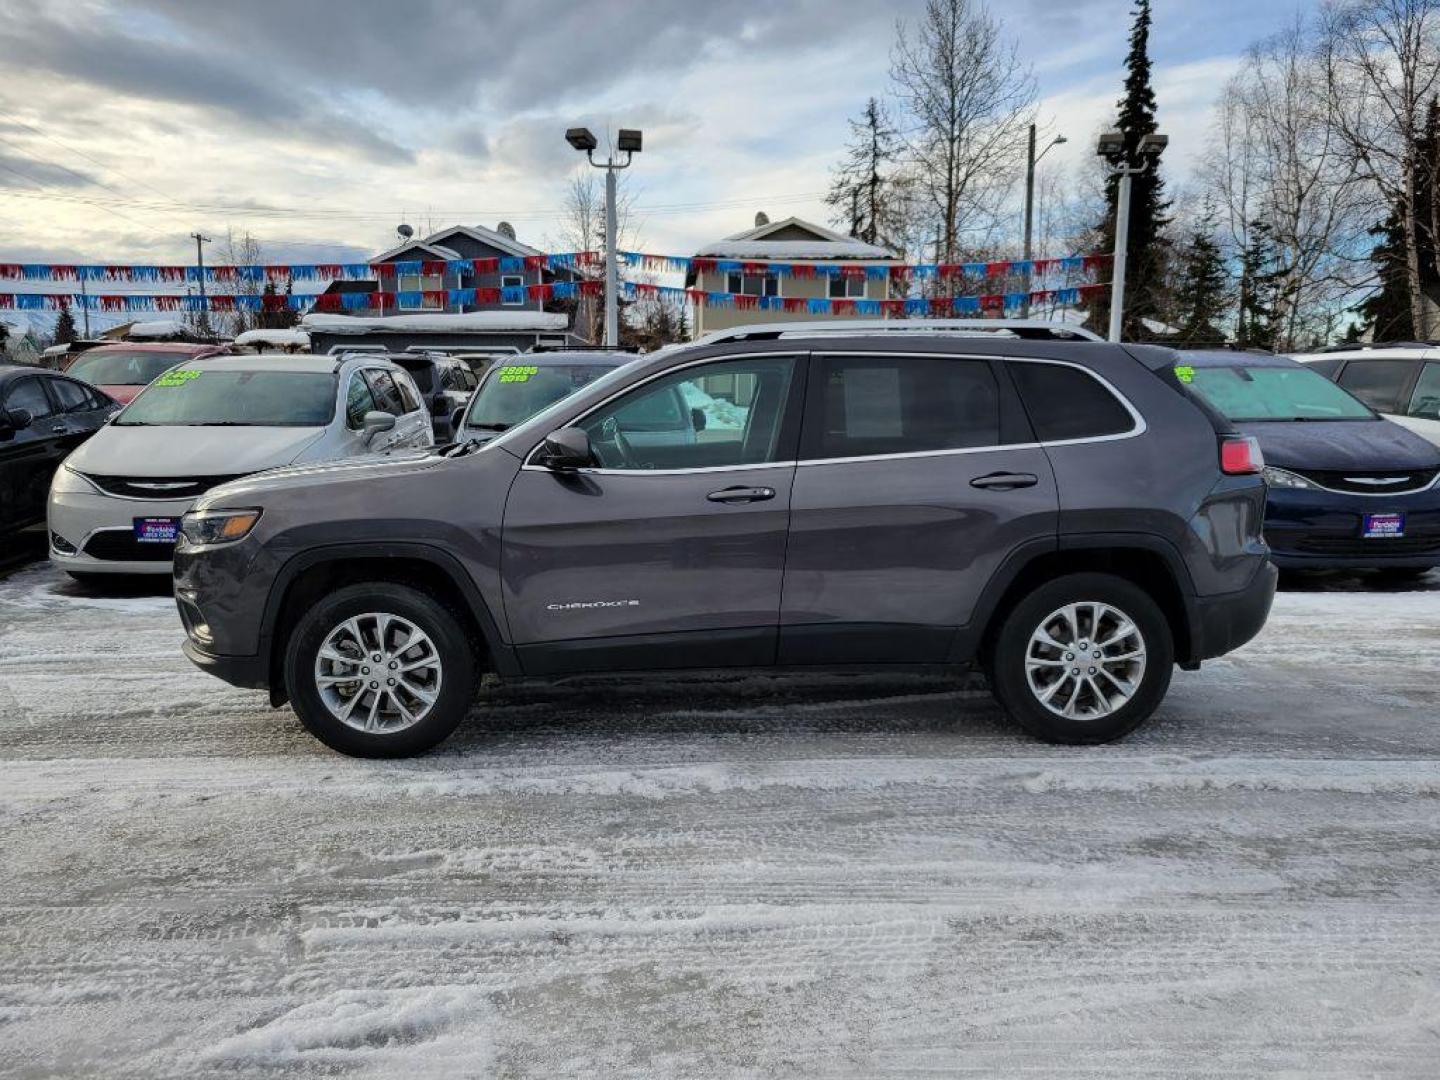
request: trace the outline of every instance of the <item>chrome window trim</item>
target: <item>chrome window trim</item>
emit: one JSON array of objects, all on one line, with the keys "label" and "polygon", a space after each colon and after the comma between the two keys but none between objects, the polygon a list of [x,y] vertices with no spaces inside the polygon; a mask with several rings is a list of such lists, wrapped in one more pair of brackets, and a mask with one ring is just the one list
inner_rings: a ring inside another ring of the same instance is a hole
[{"label": "chrome window trim", "polygon": [[[1148,432],[1148,422],[1126,395],[1102,375],[1081,364],[1050,358],[978,355],[969,353],[864,350],[827,352],[816,349],[797,352],[753,353],[724,357],[707,357],[661,371],[619,390],[569,422],[566,426],[576,426],[615,399],[656,379],[700,364],[726,362],[751,356],[784,356],[798,358],[807,354],[847,356],[924,357],[988,362],[992,360],[1046,364],[1077,369],[1098,382],[1120,402],[1132,419],[1133,427],[1127,431],[1108,435],[1059,440],[1004,443],[988,446],[826,458],[799,459],[795,461],[661,470],[588,468],[566,471],[591,475],[687,475],[696,473],[725,472],[780,467],[797,467],[964,455],[1004,451],[1040,449],[1117,441],[1138,437]],[[543,445],[543,438],[525,456],[521,471],[553,472],[531,460]]]}]

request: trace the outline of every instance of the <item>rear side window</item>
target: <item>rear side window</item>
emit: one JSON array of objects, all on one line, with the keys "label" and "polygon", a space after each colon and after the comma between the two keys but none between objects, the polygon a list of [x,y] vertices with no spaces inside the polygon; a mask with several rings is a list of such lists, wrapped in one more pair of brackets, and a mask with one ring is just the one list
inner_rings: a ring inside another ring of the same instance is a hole
[{"label": "rear side window", "polygon": [[1366,404],[1379,411],[1396,413],[1401,394],[1415,372],[1415,360],[1378,360],[1353,360],[1347,363],[1338,380],[1339,384]]},{"label": "rear side window", "polygon": [[379,370],[366,369],[365,377],[370,386],[378,409],[398,417],[409,411],[405,407],[393,380],[388,372]]},{"label": "rear side window", "polygon": [[398,391],[406,413],[413,412],[421,408],[421,399],[411,380],[404,374],[397,374],[393,376],[394,383]]},{"label": "rear side window", "polygon": [[1122,403],[1098,380],[1083,370],[1069,366],[1042,362],[1009,362],[1008,366],[1014,377],[1038,440],[1049,442],[1123,434],[1135,427],[1135,420]]},{"label": "rear side window", "polygon": [[87,411],[101,407],[92,392],[81,383],[61,378],[49,379],[50,387],[63,413],[71,413]]},{"label": "rear side window", "polygon": [[1426,363],[1410,400],[1409,415],[1423,418],[1440,420],[1440,363],[1431,362]]},{"label": "rear side window", "polygon": [[998,445],[999,439],[999,394],[989,363],[983,360],[920,356],[858,356],[823,356],[818,359],[817,386],[812,387],[810,413],[805,420],[806,458],[838,458],[938,451]]}]

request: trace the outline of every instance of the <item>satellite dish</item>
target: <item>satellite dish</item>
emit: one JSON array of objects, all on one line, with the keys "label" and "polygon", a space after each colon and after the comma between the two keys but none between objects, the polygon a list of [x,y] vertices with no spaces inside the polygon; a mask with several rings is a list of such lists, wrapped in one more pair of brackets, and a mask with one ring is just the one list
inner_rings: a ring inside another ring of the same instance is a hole
[{"label": "satellite dish", "polygon": [[754,223],[756,227],[761,227],[770,224],[770,220],[768,216],[765,212],[761,211],[756,213]]},{"label": "satellite dish", "polygon": [[508,222],[502,221],[498,223],[496,230],[499,234],[513,241],[517,239],[514,227]]},{"label": "satellite dish", "polygon": [[402,223],[396,229],[397,234],[401,240],[410,240],[414,235],[414,228],[408,224]]}]

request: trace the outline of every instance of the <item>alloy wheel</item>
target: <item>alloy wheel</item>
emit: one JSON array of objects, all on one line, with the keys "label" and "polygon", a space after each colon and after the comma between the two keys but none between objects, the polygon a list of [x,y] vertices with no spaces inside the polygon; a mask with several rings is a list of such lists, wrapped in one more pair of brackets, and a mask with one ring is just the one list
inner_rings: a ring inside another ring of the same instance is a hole
[{"label": "alloy wheel", "polygon": [[1135,621],[1118,608],[1099,601],[1083,601],[1065,605],[1046,616],[1030,637],[1025,656],[1025,675],[1030,690],[1047,710],[1066,719],[1090,720],[1106,716],[1128,703],[1140,689],[1146,666],[1146,643]]},{"label": "alloy wheel", "polygon": [[347,619],[329,631],[318,650],[314,668],[315,686],[322,702],[334,717],[353,729],[372,734],[388,734],[404,730],[421,721],[433,708],[440,692],[443,673],[439,652],[430,637],[410,620],[390,613],[364,613]]}]

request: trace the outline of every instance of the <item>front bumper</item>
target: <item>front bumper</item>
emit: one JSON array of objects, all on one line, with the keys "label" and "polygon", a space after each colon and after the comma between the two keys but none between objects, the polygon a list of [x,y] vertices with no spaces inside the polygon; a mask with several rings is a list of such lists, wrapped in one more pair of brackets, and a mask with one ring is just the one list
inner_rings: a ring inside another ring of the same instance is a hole
[{"label": "front bumper", "polygon": [[182,649],[187,658],[202,670],[234,686],[249,689],[270,689],[268,658],[260,656],[239,656],[219,655],[206,652],[192,640],[187,639],[183,644]]},{"label": "front bumper", "polygon": [[[49,497],[47,517],[51,539],[49,557],[54,566],[69,572],[99,574],[140,574],[167,575],[172,571],[173,546],[166,544],[141,544],[134,540],[133,519],[141,517],[180,517],[192,507],[194,500],[138,500],[91,492],[52,492]],[[72,548],[73,552],[56,547],[57,536]]]},{"label": "front bumper", "polygon": [[[1283,569],[1349,569],[1422,568],[1440,566],[1440,487],[1399,496],[1378,496],[1272,487],[1268,494],[1264,532],[1274,563]],[[1362,524],[1365,514],[1404,513],[1405,531],[1402,537],[1364,538]]]}]

